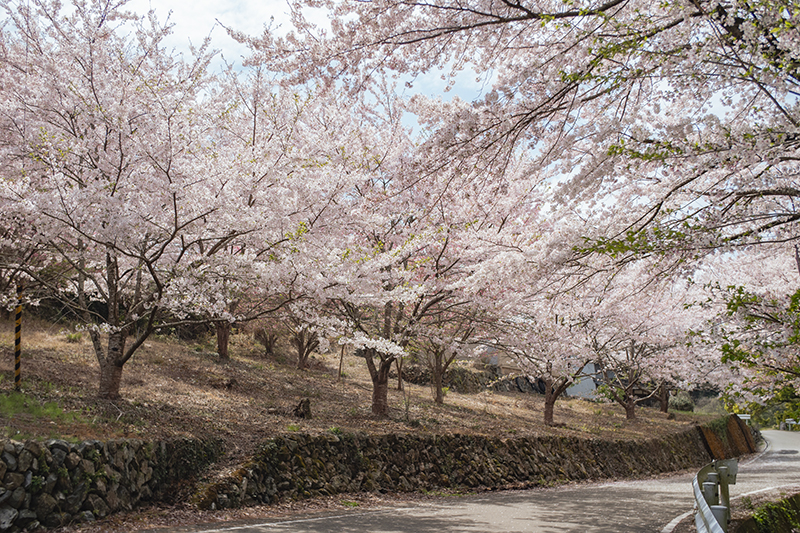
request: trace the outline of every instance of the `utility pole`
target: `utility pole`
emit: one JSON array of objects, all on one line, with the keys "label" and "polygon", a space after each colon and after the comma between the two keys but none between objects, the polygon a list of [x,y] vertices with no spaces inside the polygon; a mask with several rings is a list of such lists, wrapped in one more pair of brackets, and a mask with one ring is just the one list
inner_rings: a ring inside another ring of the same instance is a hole
[{"label": "utility pole", "polygon": [[23,288],[22,284],[17,284],[17,298],[18,302],[16,310],[15,321],[15,372],[14,376],[15,390],[19,391],[21,386],[21,330],[22,306]]}]

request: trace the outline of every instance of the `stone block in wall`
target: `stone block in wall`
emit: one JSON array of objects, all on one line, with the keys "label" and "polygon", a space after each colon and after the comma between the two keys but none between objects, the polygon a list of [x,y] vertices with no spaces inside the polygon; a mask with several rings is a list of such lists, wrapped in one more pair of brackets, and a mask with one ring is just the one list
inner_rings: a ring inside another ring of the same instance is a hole
[{"label": "stone block in wall", "polygon": [[118,499],[119,483],[114,482],[109,485],[106,497],[106,501],[108,505],[112,512],[119,510],[121,506],[119,498]]},{"label": "stone block in wall", "polygon": [[37,458],[41,456],[43,452],[42,446],[36,441],[32,440],[28,440],[23,444],[23,449],[31,453],[33,457]]},{"label": "stone block in wall", "polygon": [[16,509],[5,505],[0,508],[0,531],[6,531],[12,527],[19,514],[18,510]]},{"label": "stone block in wall", "polygon": [[57,472],[57,479],[55,489],[56,491],[67,492],[71,492],[73,489],[73,485],[69,475],[69,471],[65,469],[59,468]]},{"label": "stone block in wall", "polygon": [[76,514],[81,508],[85,499],[88,494],[88,487],[86,482],[81,482],[75,486],[74,490],[69,493],[66,497],[66,506],[61,509],[71,514]]},{"label": "stone block in wall", "polygon": [[50,439],[45,442],[45,447],[51,450],[51,452],[55,450],[60,450],[68,454],[71,450],[71,445],[66,441],[62,439]]},{"label": "stone block in wall", "polygon": [[61,527],[67,524],[71,521],[72,517],[68,514],[63,512],[56,511],[48,515],[41,521],[43,525],[49,528],[56,528]]},{"label": "stone block in wall", "polygon": [[19,472],[24,472],[31,468],[34,458],[30,451],[23,449],[19,454],[17,460],[17,468]]},{"label": "stone block in wall", "polygon": [[94,517],[103,518],[110,514],[111,510],[103,498],[96,494],[89,494],[86,499],[82,507],[83,511],[90,511]]},{"label": "stone block in wall", "polygon": [[17,488],[22,486],[25,480],[24,475],[19,473],[13,472],[8,472],[3,479],[3,486],[6,490],[11,491],[15,490]]},{"label": "stone block in wall", "polygon": [[50,448],[50,454],[51,460],[47,465],[52,469],[57,469],[63,466],[65,460],[67,455],[68,451],[64,450],[60,448]]},{"label": "stone block in wall", "polygon": [[12,452],[4,451],[2,454],[2,459],[3,463],[7,466],[7,471],[14,472],[17,470],[17,461],[16,457]]},{"label": "stone block in wall", "polygon": [[38,520],[43,522],[46,516],[55,511],[58,505],[56,499],[51,495],[46,493],[44,494],[40,494],[33,500],[33,509],[36,513]]},{"label": "stone block in wall", "polygon": [[38,521],[37,515],[34,511],[27,509],[23,509],[19,511],[19,512],[14,524],[17,528],[24,529],[29,528],[33,529],[37,527]]},{"label": "stone block in wall", "polygon": [[16,509],[20,509],[25,501],[26,497],[26,492],[23,486],[19,486],[12,492],[10,497],[6,500],[5,504]]},{"label": "stone block in wall", "polygon": [[54,490],[58,480],[58,476],[56,473],[50,472],[45,478],[42,491],[48,494],[52,494]]},{"label": "stone block in wall", "polygon": [[82,459],[80,455],[72,451],[66,454],[64,461],[64,467],[68,469],[68,470],[72,470],[76,468],[80,463]]}]

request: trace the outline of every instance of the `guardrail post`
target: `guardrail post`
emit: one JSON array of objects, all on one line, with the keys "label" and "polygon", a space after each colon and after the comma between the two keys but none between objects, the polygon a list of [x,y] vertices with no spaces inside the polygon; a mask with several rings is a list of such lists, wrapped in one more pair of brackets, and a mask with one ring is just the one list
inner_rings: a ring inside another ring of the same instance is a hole
[{"label": "guardrail post", "polygon": [[[719,503],[727,509],[728,511],[725,517],[725,524],[729,518],[730,520],[730,501],[729,490],[730,474],[728,466],[724,465],[716,466],[719,477]],[[721,520],[720,523],[724,523]]]},{"label": "guardrail post", "polygon": [[716,481],[708,481],[702,483],[703,495],[706,502],[709,506],[719,505],[719,496],[717,488],[718,488]]},{"label": "guardrail post", "polygon": [[730,507],[729,484],[735,484],[738,471],[738,462],[734,460],[723,460],[713,462],[700,470],[693,480],[693,485],[697,510],[695,521],[698,533],[726,533],[730,516]]},{"label": "guardrail post", "polygon": [[728,507],[721,505],[711,505],[710,507],[713,515],[724,532],[727,533],[728,529],[728,515],[729,511]]}]

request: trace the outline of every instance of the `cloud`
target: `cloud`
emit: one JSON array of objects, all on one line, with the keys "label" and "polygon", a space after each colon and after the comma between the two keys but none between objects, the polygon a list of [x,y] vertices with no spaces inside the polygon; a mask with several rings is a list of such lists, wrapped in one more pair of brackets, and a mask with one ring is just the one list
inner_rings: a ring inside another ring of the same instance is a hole
[{"label": "cloud", "polygon": [[219,49],[228,62],[237,62],[247,53],[247,49],[229,37],[224,29],[219,24],[253,35],[262,33],[264,26],[274,19],[273,25],[289,26],[289,6],[282,0],[262,0],[258,1],[238,0],[195,0],[191,2],[184,0],[160,0],[156,2],[148,0],[132,0],[125,6],[129,10],[143,16],[153,7],[159,20],[163,22],[169,17],[170,22],[174,24],[173,33],[166,43],[180,52],[188,53],[190,42],[195,45],[200,45],[205,37],[212,36],[212,48]]}]

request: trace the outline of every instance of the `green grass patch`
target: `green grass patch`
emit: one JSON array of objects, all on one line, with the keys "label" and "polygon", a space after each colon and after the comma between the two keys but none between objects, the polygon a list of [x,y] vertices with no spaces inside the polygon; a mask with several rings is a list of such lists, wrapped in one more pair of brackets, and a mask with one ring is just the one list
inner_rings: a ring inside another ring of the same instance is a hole
[{"label": "green grass patch", "polygon": [[6,394],[0,394],[0,416],[7,418],[11,418],[16,415],[23,414],[31,417],[35,420],[48,420],[64,422],[84,421],[78,414],[70,412],[66,412],[55,402],[42,402],[23,393],[13,391]]}]

